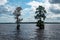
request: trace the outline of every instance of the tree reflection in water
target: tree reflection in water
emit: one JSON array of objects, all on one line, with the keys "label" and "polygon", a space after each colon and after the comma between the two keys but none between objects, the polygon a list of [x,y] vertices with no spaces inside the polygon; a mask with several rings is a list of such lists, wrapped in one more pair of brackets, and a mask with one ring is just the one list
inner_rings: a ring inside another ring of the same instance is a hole
[{"label": "tree reflection in water", "polygon": [[22,36],[21,38],[21,33],[20,29],[18,30],[16,30],[14,36],[15,34],[14,40],[23,40]]},{"label": "tree reflection in water", "polygon": [[36,31],[37,33],[36,32],[37,37],[36,35],[35,40],[44,40],[44,30],[42,28],[42,31],[39,27]]}]

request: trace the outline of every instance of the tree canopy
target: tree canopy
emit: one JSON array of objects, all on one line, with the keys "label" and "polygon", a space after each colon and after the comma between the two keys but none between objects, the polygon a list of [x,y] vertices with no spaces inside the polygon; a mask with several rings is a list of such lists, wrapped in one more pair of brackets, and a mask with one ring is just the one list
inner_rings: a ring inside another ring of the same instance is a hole
[{"label": "tree canopy", "polygon": [[36,8],[36,12],[34,12],[38,15],[35,16],[35,19],[40,19],[40,21],[42,17],[44,21],[46,17],[45,14],[46,13],[47,13],[44,7],[42,6],[38,6],[40,7]]}]

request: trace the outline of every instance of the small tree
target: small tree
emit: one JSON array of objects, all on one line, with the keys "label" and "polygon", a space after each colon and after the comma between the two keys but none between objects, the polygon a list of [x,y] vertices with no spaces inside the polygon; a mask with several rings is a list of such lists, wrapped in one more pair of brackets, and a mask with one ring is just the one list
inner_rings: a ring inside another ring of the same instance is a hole
[{"label": "small tree", "polygon": [[36,17],[34,18],[38,20],[37,25],[38,26],[42,29],[44,29],[44,21],[46,17],[45,15],[46,11],[44,7],[40,6],[37,8],[36,7],[36,12],[34,12],[38,15],[34,16]]},{"label": "small tree", "polygon": [[21,23],[19,22],[23,20],[18,17],[21,16],[21,12],[22,8],[21,7],[17,7],[13,14],[15,15],[15,17],[17,25],[17,29],[19,29],[20,25],[19,23]]}]

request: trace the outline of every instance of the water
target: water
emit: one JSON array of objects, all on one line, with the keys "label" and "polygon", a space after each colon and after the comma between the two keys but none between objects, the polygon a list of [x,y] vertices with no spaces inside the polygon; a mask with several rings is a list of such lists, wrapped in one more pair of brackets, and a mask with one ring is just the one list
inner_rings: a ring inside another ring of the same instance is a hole
[{"label": "water", "polygon": [[40,30],[36,25],[37,24],[21,24],[19,32],[17,29],[16,31],[16,24],[0,24],[0,40],[60,40],[60,24],[45,24],[45,29],[44,30]]}]

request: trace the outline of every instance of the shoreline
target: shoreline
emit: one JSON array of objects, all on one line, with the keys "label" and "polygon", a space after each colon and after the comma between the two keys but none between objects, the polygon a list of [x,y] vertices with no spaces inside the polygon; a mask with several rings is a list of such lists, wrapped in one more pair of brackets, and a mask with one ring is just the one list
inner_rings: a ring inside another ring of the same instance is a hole
[{"label": "shoreline", "polygon": [[[20,24],[36,24],[36,22],[20,22]],[[60,24],[60,22],[45,22],[45,24]],[[17,24],[15,23],[0,23],[1,24]]]}]

